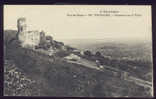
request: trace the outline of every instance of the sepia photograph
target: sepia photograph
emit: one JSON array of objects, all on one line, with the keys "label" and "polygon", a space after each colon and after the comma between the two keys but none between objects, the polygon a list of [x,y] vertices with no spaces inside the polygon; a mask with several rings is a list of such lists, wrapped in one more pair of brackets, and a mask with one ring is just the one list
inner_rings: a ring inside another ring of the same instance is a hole
[{"label": "sepia photograph", "polygon": [[153,82],[153,64],[152,41],[152,24],[151,5],[4,5],[3,8],[4,17],[3,24],[4,26],[3,33],[4,65],[4,91],[3,89],[4,96],[39,96],[62,97],[148,97],[154,97]]}]

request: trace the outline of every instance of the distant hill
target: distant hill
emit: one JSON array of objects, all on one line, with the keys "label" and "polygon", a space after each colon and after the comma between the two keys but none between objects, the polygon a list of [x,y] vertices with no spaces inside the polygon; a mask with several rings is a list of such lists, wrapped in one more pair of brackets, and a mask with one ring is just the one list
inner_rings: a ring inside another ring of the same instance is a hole
[{"label": "distant hill", "polygon": [[152,42],[146,41],[148,42],[142,41],[136,41],[136,43],[134,39],[134,41],[125,42],[119,41],[110,41],[106,39],[107,40],[95,39],[86,39],[88,40],[80,39],[72,40],[68,39],[70,40],[64,40],[66,44],[68,44],[73,47],[76,47],[77,49],[84,50],[89,50],[93,53],[95,53],[99,51],[103,56],[108,57],[112,59],[119,60],[127,60],[131,61],[140,60],[146,62],[152,62]]}]

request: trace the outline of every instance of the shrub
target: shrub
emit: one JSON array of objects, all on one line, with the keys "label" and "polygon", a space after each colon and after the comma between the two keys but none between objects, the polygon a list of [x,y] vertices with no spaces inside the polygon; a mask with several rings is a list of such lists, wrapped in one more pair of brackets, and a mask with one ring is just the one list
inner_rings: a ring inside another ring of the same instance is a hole
[{"label": "shrub", "polygon": [[55,54],[56,56],[60,57],[64,57],[69,55],[70,53],[66,51],[61,50]]},{"label": "shrub", "polygon": [[92,56],[92,55],[91,51],[87,50],[83,53],[87,56]]},{"label": "shrub", "polygon": [[100,52],[98,50],[95,55],[97,57],[101,57],[102,56]]}]

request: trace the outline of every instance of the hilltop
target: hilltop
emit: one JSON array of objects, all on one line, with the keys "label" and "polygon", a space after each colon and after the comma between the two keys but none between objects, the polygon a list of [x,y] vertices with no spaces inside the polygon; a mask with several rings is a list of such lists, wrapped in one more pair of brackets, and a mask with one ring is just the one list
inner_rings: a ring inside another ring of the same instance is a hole
[{"label": "hilltop", "polygon": [[[140,96],[144,97],[150,96],[149,89],[137,85],[132,82],[129,82],[124,80],[119,77],[114,76],[111,72],[103,72],[96,69],[89,68],[80,64],[71,63],[63,58],[71,54],[77,48],[73,48],[63,44],[62,46],[64,46],[65,50],[61,48],[56,48],[57,52],[52,56],[47,55],[43,53],[30,49],[19,46],[19,41],[15,38],[16,36],[17,31],[12,30],[8,30],[4,32],[4,56],[5,62],[9,61],[7,65],[4,66],[8,68],[9,67],[13,65],[8,65],[9,64],[14,64],[14,65],[16,69],[21,71],[13,71],[14,73],[17,72],[21,72],[25,75],[27,79],[30,79],[30,82],[33,81],[34,83],[30,85],[26,85],[26,88],[32,86],[32,89],[32,90],[38,92],[30,94],[28,93],[31,89],[22,89],[18,92],[14,91],[12,91],[15,88],[4,86],[4,90],[6,88],[10,90],[11,90],[10,92],[6,91],[5,90],[4,95],[16,95],[33,96],[31,95],[38,96],[36,95],[43,96],[50,96],[79,97],[105,97],[103,96],[110,97],[125,97],[130,96],[135,97]],[[59,40],[54,42],[55,46],[60,44]],[[13,70],[12,69],[8,69],[5,73],[4,75],[6,76],[8,75],[7,71]],[[20,94],[21,91],[23,91],[27,94]],[[78,54],[80,58],[84,57],[82,56]],[[12,84],[20,84],[18,83],[10,83]],[[89,59],[85,58],[85,59],[89,61]],[[108,63],[111,60],[107,60]],[[15,76],[11,76],[16,78],[16,74]],[[23,79],[19,77],[18,79]],[[15,87],[19,85],[17,85],[13,87],[17,88]],[[5,83],[6,85],[9,83]],[[35,89],[38,88],[38,90]],[[7,78],[10,79],[12,78]]]}]

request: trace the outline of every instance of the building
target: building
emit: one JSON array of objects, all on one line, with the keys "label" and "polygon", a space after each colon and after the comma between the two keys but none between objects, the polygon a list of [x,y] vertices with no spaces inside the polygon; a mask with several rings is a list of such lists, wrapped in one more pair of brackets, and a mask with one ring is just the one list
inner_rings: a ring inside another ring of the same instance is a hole
[{"label": "building", "polygon": [[65,59],[71,60],[75,59],[73,60],[80,60],[80,57],[74,54],[70,54],[70,55],[65,57]]},{"label": "building", "polygon": [[27,31],[27,28],[26,19],[22,17],[23,18],[19,18],[17,21],[17,26],[18,30],[17,37],[20,42],[22,47],[28,47],[35,48],[35,46],[37,46],[40,42],[40,32],[36,31]]}]

